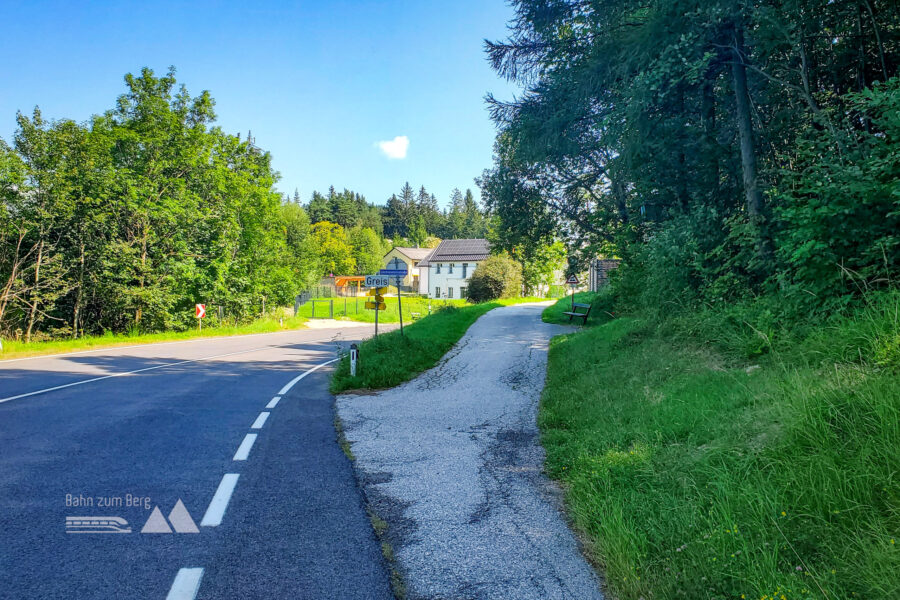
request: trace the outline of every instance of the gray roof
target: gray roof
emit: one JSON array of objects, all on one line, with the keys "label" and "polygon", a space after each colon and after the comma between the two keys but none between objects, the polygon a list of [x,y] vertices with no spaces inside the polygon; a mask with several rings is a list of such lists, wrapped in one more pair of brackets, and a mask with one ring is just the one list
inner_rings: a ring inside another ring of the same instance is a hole
[{"label": "gray roof", "polygon": [[487,239],[455,239],[442,241],[432,254],[418,264],[420,267],[429,266],[433,263],[440,262],[459,262],[471,261],[473,262],[483,260],[490,255],[490,245]]},{"label": "gray roof", "polygon": [[401,247],[395,247],[391,250],[396,250],[412,260],[420,260],[424,259],[432,252],[433,248],[423,248]]}]

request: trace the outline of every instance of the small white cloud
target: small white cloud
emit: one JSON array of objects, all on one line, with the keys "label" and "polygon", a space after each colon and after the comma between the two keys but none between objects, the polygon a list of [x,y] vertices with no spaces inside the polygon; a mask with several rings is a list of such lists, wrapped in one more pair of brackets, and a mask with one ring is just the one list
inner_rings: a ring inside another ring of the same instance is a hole
[{"label": "small white cloud", "polygon": [[405,136],[396,136],[393,140],[377,142],[377,146],[385,156],[391,159],[402,159],[406,158],[407,152],[409,145],[409,137]]}]

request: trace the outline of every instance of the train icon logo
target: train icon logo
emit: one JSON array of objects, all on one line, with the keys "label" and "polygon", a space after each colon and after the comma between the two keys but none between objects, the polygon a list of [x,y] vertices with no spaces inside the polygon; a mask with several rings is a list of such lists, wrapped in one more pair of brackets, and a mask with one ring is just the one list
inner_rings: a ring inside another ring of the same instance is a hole
[{"label": "train icon logo", "polygon": [[111,516],[66,516],[66,533],[131,533],[131,529],[127,521],[121,517]]}]

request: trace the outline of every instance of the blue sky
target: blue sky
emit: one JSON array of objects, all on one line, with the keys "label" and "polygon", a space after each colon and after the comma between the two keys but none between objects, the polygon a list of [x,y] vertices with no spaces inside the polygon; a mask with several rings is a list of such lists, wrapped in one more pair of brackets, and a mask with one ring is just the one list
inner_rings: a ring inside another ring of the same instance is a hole
[{"label": "blue sky", "polygon": [[[380,205],[407,180],[414,186],[425,185],[445,207],[451,189],[470,187],[478,195],[473,179],[490,166],[494,129],[482,100],[488,91],[509,99],[515,90],[487,66],[481,40],[503,38],[513,10],[502,0],[419,1],[183,2],[51,2],[2,0],[5,27],[0,39],[0,136],[11,142],[17,109],[28,113],[38,104],[46,118],[72,118],[79,121],[110,108],[124,89],[123,74],[149,66],[161,75],[172,64],[191,94],[208,88],[217,102],[218,124],[231,133],[252,131],[258,145],[271,152],[282,179],[277,188],[290,193],[298,187],[305,203],[313,189],[350,188]],[[397,157],[404,145],[401,135],[409,138],[405,158],[389,158],[377,143],[390,140],[386,149]]]}]

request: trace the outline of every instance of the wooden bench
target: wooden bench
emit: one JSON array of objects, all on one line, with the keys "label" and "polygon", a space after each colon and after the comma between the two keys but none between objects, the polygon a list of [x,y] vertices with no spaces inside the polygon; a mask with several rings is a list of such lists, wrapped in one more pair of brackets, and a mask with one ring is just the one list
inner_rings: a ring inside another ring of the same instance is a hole
[{"label": "wooden bench", "polygon": [[[591,309],[591,304],[574,303],[573,307],[573,311],[566,311],[562,314],[569,316],[569,322],[572,322],[573,318],[577,317],[582,318],[583,322],[582,324],[585,325]],[[579,309],[584,309],[584,312],[579,312]]]}]

